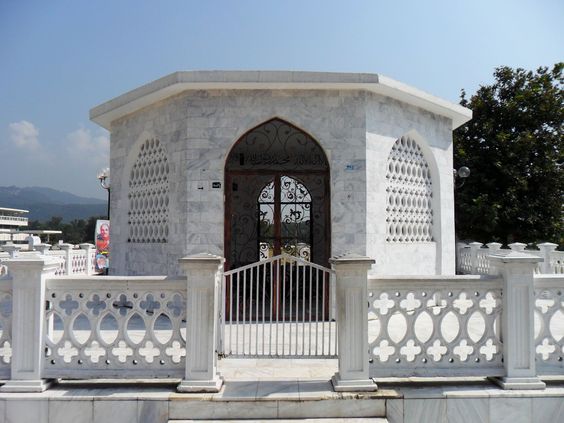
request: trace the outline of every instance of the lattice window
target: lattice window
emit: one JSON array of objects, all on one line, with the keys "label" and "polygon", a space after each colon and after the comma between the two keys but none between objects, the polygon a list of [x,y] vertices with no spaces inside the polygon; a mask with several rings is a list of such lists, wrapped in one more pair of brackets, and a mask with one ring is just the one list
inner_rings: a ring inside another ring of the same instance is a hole
[{"label": "lattice window", "polygon": [[151,139],[144,142],[130,173],[129,184],[129,233],[128,242],[137,243],[162,243],[167,242],[169,233],[168,224],[169,194],[168,181],[169,167],[165,150],[159,140]]},{"label": "lattice window", "polygon": [[387,206],[386,210],[387,234],[387,242],[424,242],[433,241],[432,181],[429,167],[418,144],[410,138],[402,137],[396,141],[388,158],[387,181]]}]

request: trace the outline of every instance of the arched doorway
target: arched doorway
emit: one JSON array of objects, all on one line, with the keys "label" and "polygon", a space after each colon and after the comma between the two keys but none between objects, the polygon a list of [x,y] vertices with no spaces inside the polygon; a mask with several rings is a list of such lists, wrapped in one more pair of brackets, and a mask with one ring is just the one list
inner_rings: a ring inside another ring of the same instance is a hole
[{"label": "arched doorway", "polygon": [[226,162],[225,175],[225,247],[226,269],[234,269],[282,253],[294,255],[323,266],[327,266],[330,252],[329,164],[325,154],[319,144],[309,135],[293,125],[278,118],[274,118],[250,130],[240,138],[231,150]]}]

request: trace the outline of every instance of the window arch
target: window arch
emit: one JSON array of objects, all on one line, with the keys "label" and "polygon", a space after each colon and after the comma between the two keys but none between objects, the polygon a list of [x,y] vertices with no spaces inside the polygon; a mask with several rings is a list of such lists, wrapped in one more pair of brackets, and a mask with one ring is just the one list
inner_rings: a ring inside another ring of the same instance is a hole
[{"label": "window arch", "polygon": [[135,162],[130,173],[129,181],[128,242],[133,243],[164,243],[168,241],[168,233],[169,190],[168,186],[169,166],[165,149],[158,139],[148,139],[141,146]]},{"label": "window arch", "polygon": [[401,137],[394,144],[388,158],[386,180],[387,178],[387,205],[386,210],[387,242],[428,242],[433,241],[433,213],[432,196],[433,198],[431,171],[420,147],[415,140],[408,137]]}]

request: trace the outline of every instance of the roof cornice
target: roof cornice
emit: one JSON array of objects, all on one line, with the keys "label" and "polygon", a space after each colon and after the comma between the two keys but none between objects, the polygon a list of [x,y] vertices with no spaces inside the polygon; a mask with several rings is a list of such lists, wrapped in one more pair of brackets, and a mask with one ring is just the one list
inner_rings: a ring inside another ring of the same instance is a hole
[{"label": "roof cornice", "polygon": [[378,74],[317,72],[275,71],[185,71],[173,73],[137,88],[95,107],[90,110],[90,119],[109,130],[113,121],[162,100],[188,90],[207,90],[218,89],[257,90],[261,89],[276,90],[363,90],[386,96],[448,118],[452,120],[452,130],[470,120],[472,116],[471,110],[432,95],[402,83]]}]

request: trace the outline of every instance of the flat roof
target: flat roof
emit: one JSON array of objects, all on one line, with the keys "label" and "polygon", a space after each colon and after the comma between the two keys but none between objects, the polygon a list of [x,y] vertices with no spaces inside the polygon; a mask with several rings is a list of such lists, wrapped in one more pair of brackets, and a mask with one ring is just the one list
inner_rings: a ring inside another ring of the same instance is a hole
[{"label": "flat roof", "polygon": [[6,211],[19,213],[23,214],[24,213],[29,213],[29,210],[21,209],[10,208],[0,207],[0,212]]},{"label": "flat roof", "polygon": [[440,98],[382,75],[369,73],[302,72],[294,71],[182,71],[173,73],[125,93],[91,109],[89,119],[109,130],[113,121],[162,100],[188,90],[234,89],[243,90],[269,89],[274,90],[310,89],[327,90],[364,90],[386,96],[448,118],[452,119],[452,130],[472,119],[472,111],[462,106]]}]

